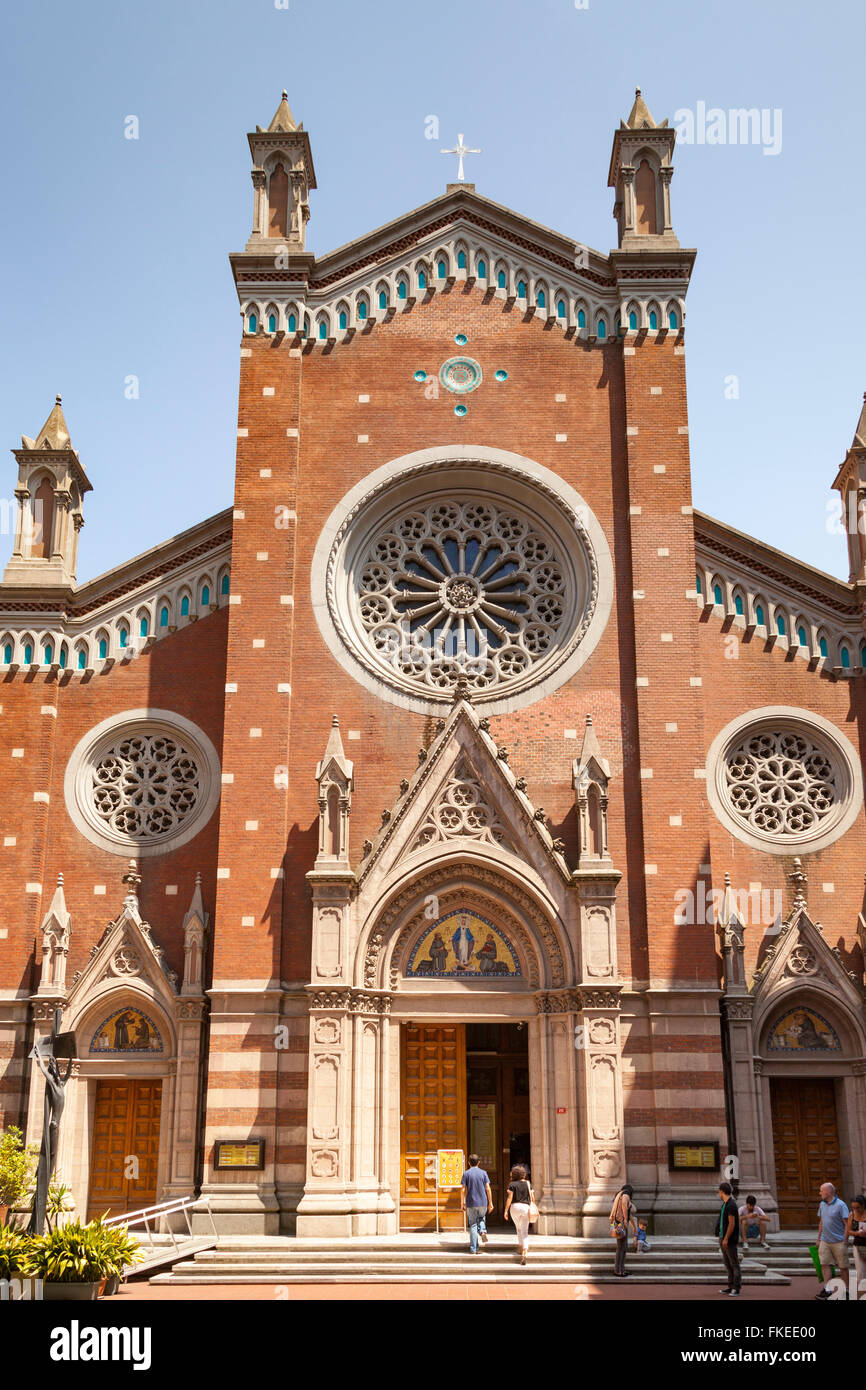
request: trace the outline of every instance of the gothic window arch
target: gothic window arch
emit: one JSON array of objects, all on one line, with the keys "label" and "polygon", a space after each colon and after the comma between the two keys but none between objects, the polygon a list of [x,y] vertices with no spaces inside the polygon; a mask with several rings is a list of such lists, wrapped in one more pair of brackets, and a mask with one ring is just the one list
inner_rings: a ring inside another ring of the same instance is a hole
[{"label": "gothic window arch", "polygon": [[289,225],[289,178],[283,158],[278,158],[271,169],[268,180],[268,237],[288,237]]},{"label": "gothic window arch", "polygon": [[638,234],[647,235],[654,235],[659,232],[658,203],[657,191],[658,187],[658,165],[656,157],[648,151],[642,152],[634,158],[635,171],[634,180],[635,214],[635,229]]},{"label": "gothic window arch", "polygon": [[27,487],[30,492],[30,554],[31,558],[51,559],[55,517],[55,505],[54,482],[50,476],[34,474]]}]

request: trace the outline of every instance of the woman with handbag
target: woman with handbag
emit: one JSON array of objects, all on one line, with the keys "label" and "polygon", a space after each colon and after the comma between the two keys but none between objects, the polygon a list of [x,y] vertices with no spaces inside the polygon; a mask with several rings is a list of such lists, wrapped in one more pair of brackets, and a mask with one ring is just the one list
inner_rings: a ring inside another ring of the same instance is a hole
[{"label": "woman with handbag", "polygon": [[628,1277],[625,1269],[629,1224],[636,1231],[633,1200],[633,1187],[627,1184],[620,1189],[615,1198],[610,1213],[610,1235],[616,1239],[616,1253],[614,1273],[618,1277]]},{"label": "woman with handbag", "polygon": [[521,1265],[525,1265],[529,1244],[528,1227],[538,1221],[538,1211],[531,1186],[527,1179],[527,1169],[522,1165],[515,1165],[511,1170],[511,1180],[508,1186],[504,1215],[507,1221],[509,1212],[517,1230],[518,1251]]}]

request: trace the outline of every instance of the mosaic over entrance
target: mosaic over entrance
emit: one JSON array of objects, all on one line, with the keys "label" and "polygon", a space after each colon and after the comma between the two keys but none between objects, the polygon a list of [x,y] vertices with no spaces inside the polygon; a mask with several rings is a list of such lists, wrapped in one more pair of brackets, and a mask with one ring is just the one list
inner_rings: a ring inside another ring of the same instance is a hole
[{"label": "mosaic over entrance", "polygon": [[497,926],[486,918],[470,912],[457,911],[448,914],[427,928],[414,947],[406,971],[408,978],[489,978],[521,975],[520,966],[513,946]]}]

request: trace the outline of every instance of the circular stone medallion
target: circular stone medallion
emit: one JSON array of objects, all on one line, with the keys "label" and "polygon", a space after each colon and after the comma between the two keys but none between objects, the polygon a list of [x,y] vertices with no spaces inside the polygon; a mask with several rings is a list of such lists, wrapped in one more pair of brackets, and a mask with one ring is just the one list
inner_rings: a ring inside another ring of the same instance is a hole
[{"label": "circular stone medallion", "polygon": [[474,359],[467,357],[455,357],[449,359],[442,364],[439,371],[439,379],[444,388],[454,393],[463,394],[468,393],[476,389],[482,383],[482,370],[480,364]]}]

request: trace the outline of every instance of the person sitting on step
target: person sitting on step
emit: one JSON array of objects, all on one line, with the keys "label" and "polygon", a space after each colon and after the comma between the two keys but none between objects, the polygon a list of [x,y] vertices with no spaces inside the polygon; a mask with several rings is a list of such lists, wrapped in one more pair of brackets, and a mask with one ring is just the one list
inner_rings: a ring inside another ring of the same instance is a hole
[{"label": "person sitting on step", "polygon": [[755,1195],[748,1195],[744,1205],[740,1206],[738,1212],[743,1250],[749,1250],[749,1240],[760,1239],[760,1248],[767,1250],[770,1246],[766,1238],[767,1229],[769,1224],[769,1218],[758,1204]]}]

